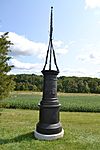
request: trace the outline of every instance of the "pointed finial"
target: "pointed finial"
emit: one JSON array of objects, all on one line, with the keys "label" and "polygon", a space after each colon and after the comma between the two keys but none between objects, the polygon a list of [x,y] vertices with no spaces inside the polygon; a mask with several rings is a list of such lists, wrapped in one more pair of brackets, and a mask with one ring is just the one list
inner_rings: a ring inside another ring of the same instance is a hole
[{"label": "pointed finial", "polygon": [[[49,70],[50,72],[52,70],[51,65],[52,60],[51,62],[53,56],[54,60],[54,63],[56,67],[58,74],[59,72],[59,71],[56,60],[55,52],[53,46],[52,38],[53,28],[53,7],[51,7],[51,11],[50,22],[50,36],[48,48],[46,57],[45,64],[43,70],[44,72],[47,64],[48,58],[49,57]],[[51,55],[49,55],[49,54],[50,54]]]},{"label": "pointed finial", "polygon": [[52,10],[53,12],[53,7],[51,7],[51,12],[50,25],[50,42],[52,39],[53,27],[53,14]]}]

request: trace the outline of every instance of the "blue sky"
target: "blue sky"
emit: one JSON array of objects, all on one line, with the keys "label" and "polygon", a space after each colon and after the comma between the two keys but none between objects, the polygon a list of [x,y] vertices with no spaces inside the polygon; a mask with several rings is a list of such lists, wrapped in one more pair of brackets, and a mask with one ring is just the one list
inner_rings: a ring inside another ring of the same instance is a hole
[{"label": "blue sky", "polygon": [[56,55],[57,59],[58,66],[60,71],[59,75],[72,76],[81,76],[100,77],[100,0],[47,0],[17,0],[1,0],[0,5],[0,35],[8,31],[10,40],[15,44],[11,48],[11,54],[12,58],[9,64],[13,64],[15,67],[11,70],[10,74],[29,73],[41,74],[41,71],[44,65],[46,53],[48,45],[49,37],[49,31],[50,9],[51,5],[54,7],[53,12],[53,24],[54,28],[53,33],[53,42]]}]

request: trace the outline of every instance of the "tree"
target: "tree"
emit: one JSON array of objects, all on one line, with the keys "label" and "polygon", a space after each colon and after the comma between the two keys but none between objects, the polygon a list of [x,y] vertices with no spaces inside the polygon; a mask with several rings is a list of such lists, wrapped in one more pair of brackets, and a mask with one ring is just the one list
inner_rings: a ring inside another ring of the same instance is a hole
[{"label": "tree", "polygon": [[78,92],[80,93],[84,93],[85,91],[85,86],[83,82],[83,80],[78,80]]},{"label": "tree", "polygon": [[78,91],[78,87],[76,82],[74,78],[73,78],[69,80],[67,86],[66,85],[68,93],[77,93]]},{"label": "tree", "polygon": [[11,58],[11,57],[8,56],[8,55],[10,51],[10,46],[12,45],[11,41],[8,40],[8,32],[0,36],[0,99],[1,99],[9,95],[10,92],[13,88],[14,83],[12,79],[12,78],[13,77],[6,74],[10,71],[13,66],[10,66],[8,63]]},{"label": "tree", "polygon": [[63,92],[63,87],[61,79],[58,79],[57,86],[57,91],[59,92]]},{"label": "tree", "polygon": [[97,89],[98,85],[97,79],[93,78],[95,79],[91,79],[89,82],[90,92],[93,93],[97,93]]},{"label": "tree", "polygon": [[97,87],[97,93],[99,93],[100,95],[100,85],[98,86]]}]

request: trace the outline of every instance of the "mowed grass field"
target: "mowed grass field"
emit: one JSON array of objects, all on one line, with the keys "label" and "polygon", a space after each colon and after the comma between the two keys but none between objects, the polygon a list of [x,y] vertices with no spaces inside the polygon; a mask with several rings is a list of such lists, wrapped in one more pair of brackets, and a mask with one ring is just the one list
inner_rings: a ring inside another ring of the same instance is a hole
[{"label": "mowed grass field", "polygon": [[40,141],[34,138],[34,132],[36,124],[38,121],[38,111],[31,110],[15,109],[5,109],[3,107],[1,112],[0,119],[0,150],[100,150],[100,113],[96,113],[72,112],[61,112],[60,114],[60,118],[62,125],[64,129],[64,137],[60,139],[52,141]]},{"label": "mowed grass field", "polygon": [[[100,112],[100,94],[70,94],[72,93],[68,94],[58,93],[58,97],[60,104],[61,102],[61,106],[60,110],[62,111],[77,112]],[[12,108],[27,109],[38,110],[39,108],[38,109],[38,104],[42,99],[42,93],[26,92],[16,92],[12,93],[10,97],[1,101],[0,102],[0,107],[3,108]]]},{"label": "mowed grass field", "polygon": [[[1,101],[0,102],[0,150],[54,150],[100,150],[100,99],[100,95],[92,94],[66,94],[58,93],[58,98],[61,104],[60,115],[60,120],[64,129],[64,137],[60,139],[52,141],[40,141],[34,138],[34,131],[39,118],[38,103],[41,101],[42,97],[42,93],[22,92],[13,92],[10,97]],[[11,109],[6,109],[6,108],[10,108]],[[17,108],[19,109],[14,109]]]}]

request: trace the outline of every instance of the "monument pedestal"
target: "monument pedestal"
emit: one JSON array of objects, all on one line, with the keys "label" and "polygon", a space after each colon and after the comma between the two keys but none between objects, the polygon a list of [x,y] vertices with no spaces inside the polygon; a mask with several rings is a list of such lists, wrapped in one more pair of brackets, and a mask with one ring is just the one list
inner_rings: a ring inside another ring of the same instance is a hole
[{"label": "monument pedestal", "polygon": [[42,100],[39,105],[40,109],[39,116],[39,121],[36,126],[35,137],[42,140],[52,140],[57,139],[63,137],[64,131],[62,128],[61,123],[59,121],[59,109],[60,105],[58,100],[57,97],[57,76],[58,72],[53,70],[46,70],[42,71],[42,72],[44,76],[43,92],[43,96]]}]

